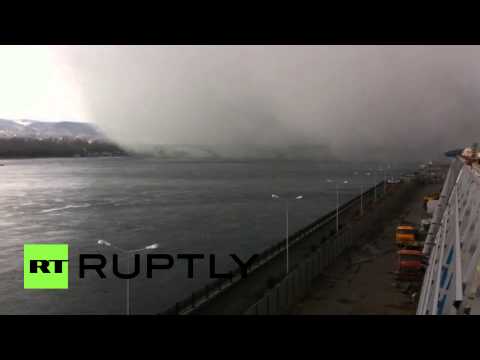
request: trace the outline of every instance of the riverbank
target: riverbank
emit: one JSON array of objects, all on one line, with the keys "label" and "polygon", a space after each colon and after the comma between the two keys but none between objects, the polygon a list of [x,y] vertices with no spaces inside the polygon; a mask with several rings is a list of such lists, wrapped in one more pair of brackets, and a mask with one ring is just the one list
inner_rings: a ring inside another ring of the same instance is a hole
[{"label": "riverbank", "polygon": [[10,138],[0,138],[0,159],[35,158],[68,157],[90,157],[127,155],[126,151],[118,145],[108,140],[90,140],[78,138],[61,137],[59,138],[30,138],[12,137]]}]

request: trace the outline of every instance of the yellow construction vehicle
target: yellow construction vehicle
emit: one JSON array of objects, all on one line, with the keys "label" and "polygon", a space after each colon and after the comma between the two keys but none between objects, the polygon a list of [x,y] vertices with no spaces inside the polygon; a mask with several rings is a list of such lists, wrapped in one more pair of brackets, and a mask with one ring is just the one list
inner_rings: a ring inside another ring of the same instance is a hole
[{"label": "yellow construction vehicle", "polygon": [[397,226],[395,234],[395,242],[399,248],[416,249],[420,248],[424,245],[418,240],[418,232],[415,226],[411,224],[402,224]]}]

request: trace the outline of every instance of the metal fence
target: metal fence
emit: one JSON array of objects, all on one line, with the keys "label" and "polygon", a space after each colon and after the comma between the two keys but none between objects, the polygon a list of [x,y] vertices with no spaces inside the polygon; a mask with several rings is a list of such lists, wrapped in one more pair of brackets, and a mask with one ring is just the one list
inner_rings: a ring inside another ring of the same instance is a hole
[{"label": "metal fence", "polygon": [[290,307],[304,297],[310,289],[314,279],[318,277],[326,267],[333,263],[336,258],[347,248],[351,246],[353,241],[353,235],[351,228],[347,228],[338,235],[330,238],[326,241],[302,263],[295,268],[257,302],[246,311],[244,315],[262,315],[279,314],[287,312]]},{"label": "metal fence", "polygon": [[[181,301],[177,302],[161,314],[165,315],[187,314],[208,302],[228,288],[242,279],[239,268],[231,272],[231,279],[219,279],[208,284]],[[336,209],[335,209],[303,228],[289,236],[289,246],[292,247],[298,242],[309,236],[313,233],[335,222],[336,216]],[[361,197],[362,195],[365,208],[371,206],[375,193],[380,200],[384,187],[383,181],[362,193],[339,207],[339,216],[355,207],[359,207]],[[286,238],[282,240],[260,253],[255,262],[248,270],[249,274],[270,261],[277,256],[285,251]],[[329,247],[321,246],[320,249],[328,249],[328,254],[337,253],[338,249],[344,246],[342,242],[342,245],[329,245]],[[325,242],[330,244],[335,243],[336,234],[332,234]],[[324,260],[323,265],[332,260],[332,255],[328,255],[328,260]],[[339,238],[339,242],[343,241]]]}]

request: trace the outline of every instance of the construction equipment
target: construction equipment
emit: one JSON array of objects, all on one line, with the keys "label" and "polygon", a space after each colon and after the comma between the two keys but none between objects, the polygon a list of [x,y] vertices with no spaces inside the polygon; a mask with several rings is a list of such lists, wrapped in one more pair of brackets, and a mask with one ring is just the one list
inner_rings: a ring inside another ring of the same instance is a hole
[{"label": "construction equipment", "polygon": [[426,260],[425,256],[422,251],[416,250],[401,250],[397,252],[397,262],[395,274],[397,280],[401,281],[405,281],[418,282],[422,280],[424,272],[426,268]]},{"label": "construction equipment", "polygon": [[423,243],[419,241],[418,236],[418,232],[416,228],[413,224],[405,223],[397,226],[395,234],[395,242],[398,247],[404,249],[418,249],[422,247]]}]

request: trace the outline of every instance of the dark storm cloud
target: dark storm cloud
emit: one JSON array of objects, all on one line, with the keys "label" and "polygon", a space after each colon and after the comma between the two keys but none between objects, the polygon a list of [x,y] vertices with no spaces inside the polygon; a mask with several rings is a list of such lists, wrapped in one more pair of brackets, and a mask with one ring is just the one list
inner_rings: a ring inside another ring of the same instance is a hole
[{"label": "dark storm cloud", "polygon": [[127,145],[154,143],[264,145],[328,144],[339,157],[420,159],[436,155],[452,147],[463,146],[479,139],[480,89],[480,47],[451,46],[176,46],[113,46],[109,47],[65,47],[60,50],[79,78],[94,121],[104,128],[113,138]]}]

